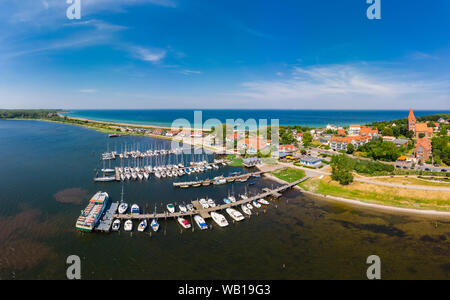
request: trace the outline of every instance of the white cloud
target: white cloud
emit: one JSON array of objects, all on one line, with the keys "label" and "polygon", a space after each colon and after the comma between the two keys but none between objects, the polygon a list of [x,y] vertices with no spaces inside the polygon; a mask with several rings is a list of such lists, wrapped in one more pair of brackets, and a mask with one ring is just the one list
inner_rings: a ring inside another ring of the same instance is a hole
[{"label": "white cloud", "polygon": [[365,108],[374,109],[403,108],[416,102],[424,108],[424,100],[432,105],[433,101],[448,108],[450,101],[450,80],[446,78],[430,78],[421,74],[411,74],[405,75],[401,70],[383,69],[365,63],[363,64],[315,66],[304,68],[294,67],[288,79],[267,80],[244,82],[241,90],[231,95],[242,99],[257,101],[263,105],[272,106],[276,103],[280,103],[280,108],[329,108],[336,109],[340,108],[351,109]]},{"label": "white cloud", "polygon": [[82,93],[86,93],[91,94],[91,93],[95,93],[98,91],[95,89],[83,89],[78,92]]},{"label": "white cloud", "polygon": [[186,69],[182,70],[179,72],[185,75],[199,75],[203,73],[201,71],[193,70]]},{"label": "white cloud", "polygon": [[167,53],[167,51],[162,49],[152,50],[140,47],[132,47],[132,51],[134,52],[134,56],[139,59],[145,61],[155,63],[157,63],[164,59]]}]

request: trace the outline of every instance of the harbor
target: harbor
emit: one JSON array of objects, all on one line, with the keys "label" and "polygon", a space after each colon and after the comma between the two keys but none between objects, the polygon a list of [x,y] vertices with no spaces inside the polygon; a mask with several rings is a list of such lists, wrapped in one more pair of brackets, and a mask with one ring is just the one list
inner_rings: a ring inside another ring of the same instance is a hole
[{"label": "harbor", "polygon": [[195,181],[185,182],[174,182],[173,185],[174,187],[185,188],[193,187],[208,186],[211,184],[216,184],[216,185],[235,182],[235,181],[246,182],[249,178],[254,177],[259,177],[263,174],[266,173],[261,171],[259,172],[247,173],[239,175],[234,175],[226,177],[222,176],[216,177],[212,179],[208,179]]}]

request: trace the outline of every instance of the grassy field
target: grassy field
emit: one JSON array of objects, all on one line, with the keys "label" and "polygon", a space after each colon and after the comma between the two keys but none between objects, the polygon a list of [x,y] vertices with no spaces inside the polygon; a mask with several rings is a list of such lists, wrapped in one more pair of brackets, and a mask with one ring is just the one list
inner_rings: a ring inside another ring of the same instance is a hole
[{"label": "grassy field", "polygon": [[397,184],[408,185],[415,185],[443,187],[447,187],[450,188],[450,182],[438,182],[412,177],[404,178],[406,177],[398,177],[390,178],[392,177],[388,177],[384,178],[377,178],[373,180],[384,182]]},{"label": "grassy field", "polygon": [[243,165],[243,160],[242,158],[238,158],[234,155],[230,155],[226,158],[231,161],[230,166],[238,167],[242,167]]},{"label": "grassy field", "polygon": [[289,183],[290,183],[305,177],[306,175],[304,170],[298,169],[288,168],[284,168],[282,169],[271,172],[274,176],[280,179]]},{"label": "grassy field", "polygon": [[324,195],[328,195],[351,199],[360,200],[360,201],[393,206],[424,209],[429,209],[445,211],[450,211],[450,192],[434,191],[426,191],[396,188],[364,183],[356,182],[344,187],[327,176],[322,179],[312,178],[299,185],[306,190]]}]

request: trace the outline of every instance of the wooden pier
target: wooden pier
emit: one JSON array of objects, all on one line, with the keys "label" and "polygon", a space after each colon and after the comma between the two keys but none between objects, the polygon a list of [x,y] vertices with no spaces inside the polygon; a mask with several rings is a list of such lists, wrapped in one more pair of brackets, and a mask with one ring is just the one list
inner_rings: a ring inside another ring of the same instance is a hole
[{"label": "wooden pier", "polygon": [[166,211],[167,212],[156,214],[115,214],[113,218],[129,220],[130,219],[134,220],[151,219],[165,219],[183,217],[187,217],[199,214],[202,218],[206,219],[210,218],[210,213],[212,212],[219,211],[234,207],[267,197],[273,196],[276,197],[286,190],[291,188],[308,179],[310,177],[305,177],[296,181],[277,188],[272,190],[268,189],[264,189],[263,193],[257,195],[246,199],[239,200],[233,203],[221,205],[204,209],[198,201],[193,201],[192,203],[194,206],[194,211],[189,211],[185,213],[181,212],[170,213]]},{"label": "wooden pier", "polygon": [[[214,183],[214,179],[206,179],[204,180],[195,181],[187,182],[174,182],[173,185],[174,187],[187,188],[193,186],[198,187],[202,186],[206,186]],[[260,176],[266,172],[260,171],[258,172],[248,173],[240,175],[226,177],[222,177],[228,182],[233,182],[240,179],[244,179],[247,178]]]}]

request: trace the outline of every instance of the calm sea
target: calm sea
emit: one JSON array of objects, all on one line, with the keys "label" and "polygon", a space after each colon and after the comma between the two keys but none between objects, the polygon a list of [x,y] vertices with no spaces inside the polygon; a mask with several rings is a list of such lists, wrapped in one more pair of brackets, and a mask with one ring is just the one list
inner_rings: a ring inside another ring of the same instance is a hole
[{"label": "calm sea", "polygon": [[[257,214],[241,223],[222,228],[215,227],[204,232],[183,230],[173,221],[161,221],[161,231],[155,234],[145,233],[81,233],[74,229],[75,220],[92,195],[99,190],[108,191],[113,201],[120,201],[121,184],[95,184],[92,179],[99,164],[99,154],[109,148],[119,150],[126,144],[130,148],[168,147],[167,141],[141,137],[123,137],[109,140],[105,134],[79,127],[34,121],[0,121],[0,279],[66,279],[66,257],[77,254],[82,260],[82,278],[87,279],[364,279],[367,267],[366,260],[369,255],[377,254],[382,259],[382,279],[450,279],[450,222],[433,218],[405,216],[377,212],[336,203],[332,203],[306,196],[297,191],[289,191],[265,210],[259,209]],[[166,203],[188,202],[201,197],[209,197],[219,200],[229,193],[255,193],[265,187],[278,185],[266,179],[255,179],[254,187],[243,183],[184,190],[174,189],[171,184],[177,179],[152,179],[148,182],[125,183],[125,201],[139,204],[144,211],[162,210]],[[197,175],[211,177],[236,171],[240,168],[226,167],[214,172]]]},{"label": "calm sea", "polygon": [[[225,123],[227,119],[241,119],[245,121],[249,119],[265,119],[269,120],[269,125],[271,119],[279,119],[280,125],[300,125],[314,127],[324,127],[328,124],[347,126],[351,124],[365,124],[377,121],[402,119],[408,116],[409,111],[367,110],[263,110],[202,110],[204,123],[208,119],[217,119]],[[182,118],[186,119],[193,124],[194,120],[194,110],[74,110],[67,114],[70,116],[84,118],[100,121],[117,122],[141,125],[153,125],[170,127],[174,120]],[[449,111],[415,111],[416,117],[426,115],[445,113],[449,113]]]}]

